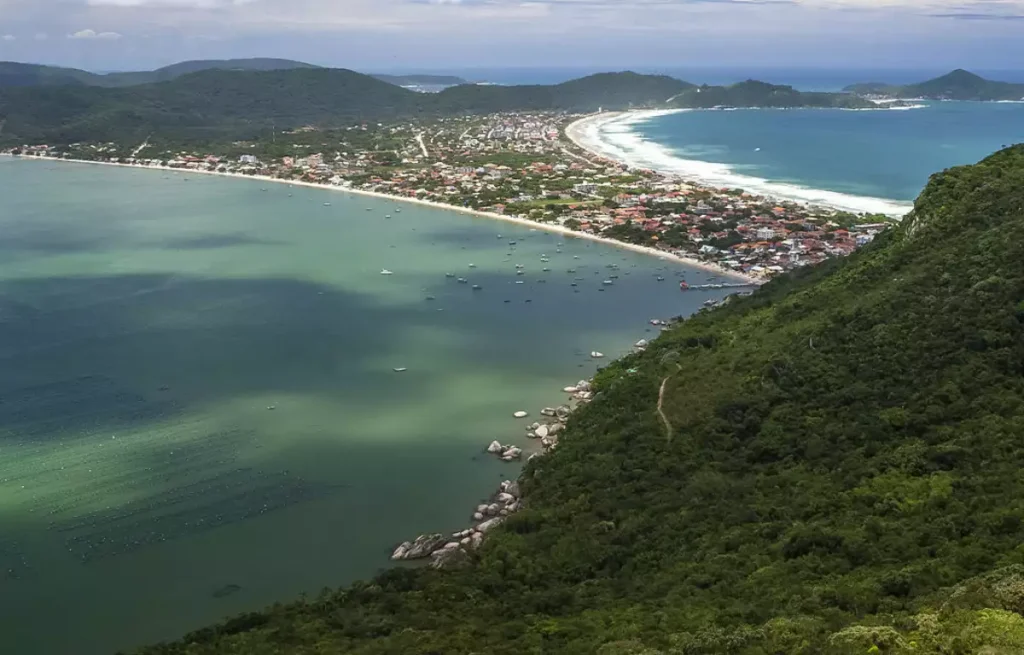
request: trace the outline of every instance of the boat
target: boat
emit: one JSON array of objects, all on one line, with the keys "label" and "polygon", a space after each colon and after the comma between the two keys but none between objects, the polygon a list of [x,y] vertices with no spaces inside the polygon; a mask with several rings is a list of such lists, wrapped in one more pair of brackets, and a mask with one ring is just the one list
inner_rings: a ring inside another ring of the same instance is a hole
[{"label": "boat", "polygon": [[524,281],[520,280],[519,280],[514,283],[518,285],[524,284]]},{"label": "boat", "polygon": [[517,276],[520,276],[525,274],[525,271],[521,270],[517,270],[516,273]]},{"label": "boat", "polygon": [[380,273],[382,275],[391,275],[394,273],[393,272],[387,269],[382,269]]},{"label": "boat", "polygon": [[435,296],[429,295],[430,296],[426,296],[426,300],[431,301],[435,300]]},{"label": "boat", "polygon": [[385,219],[390,219],[392,215],[388,214],[386,216],[385,214]]},{"label": "boat", "polygon": [[597,358],[603,358],[604,354],[598,351],[592,351],[590,354],[591,357],[596,359]]},{"label": "boat", "polygon": [[657,276],[656,280],[659,281],[664,281],[665,278],[662,276]]},{"label": "boat", "polygon": [[465,278],[458,278],[457,281],[459,283],[464,284],[468,282]]},{"label": "boat", "polygon": [[367,206],[366,211],[371,211],[374,209],[370,207],[368,207]]},{"label": "boat", "polygon": [[689,289],[689,288],[688,284],[684,281],[679,282],[679,287],[681,291],[685,291]]},{"label": "boat", "polygon": [[573,282],[571,284],[572,287],[577,287],[579,283]]},{"label": "boat", "polygon": [[541,270],[544,272],[550,272],[551,269],[546,267]]},{"label": "boat", "polygon": [[475,268],[476,266],[475,264],[471,263],[467,266],[470,268]]},{"label": "boat", "polygon": [[609,279],[607,279],[603,281],[604,286],[605,285],[612,285],[613,283],[613,281]]},{"label": "boat", "polygon": [[331,206],[331,203],[327,202],[326,202],[322,204],[324,205],[323,206],[327,207]]},{"label": "boat", "polygon": [[447,278],[454,278],[456,274],[452,273],[446,273],[445,276]]},{"label": "boat", "polygon": [[406,367],[397,367],[392,369],[395,372],[404,372],[408,370]]},{"label": "boat", "polygon": [[476,284],[472,285],[472,287],[473,290],[481,290],[482,288],[480,285]]},{"label": "boat", "polygon": [[396,207],[396,208],[393,210],[397,213],[401,212],[401,209]]}]

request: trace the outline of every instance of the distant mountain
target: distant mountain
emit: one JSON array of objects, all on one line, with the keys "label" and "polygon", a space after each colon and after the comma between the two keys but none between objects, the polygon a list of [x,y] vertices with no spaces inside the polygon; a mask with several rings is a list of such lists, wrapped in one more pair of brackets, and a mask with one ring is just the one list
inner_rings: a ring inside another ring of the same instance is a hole
[{"label": "distant mountain", "polygon": [[7,87],[50,86],[91,84],[98,75],[75,69],[14,62],[0,62],[0,88]]},{"label": "distant mountain", "polygon": [[684,108],[742,107],[796,108],[801,107],[842,108],[860,108],[875,107],[874,103],[852,94],[844,93],[801,92],[790,86],[775,85],[753,80],[750,80],[729,86],[705,86],[689,88],[670,100],[669,105],[673,107]]},{"label": "distant mountain", "polygon": [[207,60],[185,61],[151,71],[122,72],[98,74],[76,69],[12,62],[0,62],[0,87],[82,85],[109,87],[121,87],[169,81],[188,74],[209,70],[242,71],[263,71],[320,68],[311,64],[284,59],[262,58]]},{"label": "distant mountain", "polygon": [[371,77],[399,86],[440,87],[448,87],[469,84],[467,80],[456,76],[440,75],[424,75],[420,74],[404,75],[397,75],[375,74]]},{"label": "distant mountain", "polygon": [[1024,99],[1024,84],[1018,84],[989,80],[965,70],[959,69],[946,75],[920,83],[900,86],[877,83],[863,83],[849,86],[845,90],[851,93],[866,95],[877,95],[896,98],[924,98],[940,100],[968,100],[983,101],[1020,100]]}]

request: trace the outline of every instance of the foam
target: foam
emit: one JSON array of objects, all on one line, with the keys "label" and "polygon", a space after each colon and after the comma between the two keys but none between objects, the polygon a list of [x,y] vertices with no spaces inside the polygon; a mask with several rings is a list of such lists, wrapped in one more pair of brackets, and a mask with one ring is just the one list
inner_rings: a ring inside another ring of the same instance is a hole
[{"label": "foam", "polygon": [[859,213],[877,213],[897,217],[902,216],[912,208],[912,204],[889,199],[855,195],[769,180],[739,173],[727,164],[687,159],[680,157],[664,146],[645,138],[633,128],[658,116],[689,111],[685,110],[639,111],[595,117],[580,123],[574,135],[582,146],[598,154],[636,168],[645,168],[691,180],[708,186],[738,188],[760,195]]}]

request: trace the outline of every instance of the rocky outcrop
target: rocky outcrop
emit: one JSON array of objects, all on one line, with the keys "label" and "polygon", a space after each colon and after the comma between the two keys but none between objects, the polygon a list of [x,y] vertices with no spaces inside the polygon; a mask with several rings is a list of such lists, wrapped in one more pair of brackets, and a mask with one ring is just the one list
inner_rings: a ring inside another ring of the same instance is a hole
[{"label": "rocky outcrop", "polygon": [[391,557],[392,560],[413,560],[429,557],[432,553],[445,544],[447,540],[442,534],[436,533],[437,534],[421,535],[412,542],[404,542],[395,549]]}]

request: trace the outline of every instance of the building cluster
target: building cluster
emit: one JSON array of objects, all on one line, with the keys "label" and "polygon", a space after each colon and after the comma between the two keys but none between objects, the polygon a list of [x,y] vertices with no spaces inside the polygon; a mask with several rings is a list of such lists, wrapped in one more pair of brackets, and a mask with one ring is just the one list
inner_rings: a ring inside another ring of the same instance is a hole
[{"label": "building cluster", "polygon": [[422,123],[357,125],[326,135],[311,127],[284,133],[279,138],[296,140],[288,156],[274,156],[263,143],[237,144],[242,153],[154,152],[154,147],[130,149],[118,144],[76,144],[66,147],[24,146],[13,153],[272,177],[384,193],[515,216],[655,248],[715,264],[733,271],[761,278],[851,252],[890,225],[883,217],[857,216],[832,209],[778,201],[732,189],[716,189],[696,182],[629,167],[581,150],[563,136],[562,129],[573,117],[553,114],[520,114],[446,118]]}]

